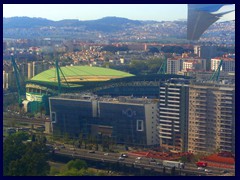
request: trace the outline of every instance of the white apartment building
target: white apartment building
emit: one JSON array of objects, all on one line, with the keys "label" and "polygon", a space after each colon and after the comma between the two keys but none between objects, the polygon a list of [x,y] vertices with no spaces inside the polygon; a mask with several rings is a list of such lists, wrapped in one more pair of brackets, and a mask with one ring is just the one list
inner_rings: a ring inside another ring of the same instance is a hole
[{"label": "white apartment building", "polygon": [[177,74],[180,70],[181,72],[181,59],[177,58],[168,58],[167,61],[167,74]]},{"label": "white apartment building", "polygon": [[215,58],[211,59],[211,70],[212,70],[216,71],[219,65],[221,60],[223,61],[222,66],[220,69],[220,71],[227,72],[235,72],[235,58]]},{"label": "white apartment building", "polygon": [[160,86],[159,119],[159,124],[158,128],[160,141],[160,147],[173,151],[182,152],[187,152],[187,133],[188,121],[187,123],[188,117],[188,87],[189,81],[184,79],[174,78],[165,83],[161,83]]}]

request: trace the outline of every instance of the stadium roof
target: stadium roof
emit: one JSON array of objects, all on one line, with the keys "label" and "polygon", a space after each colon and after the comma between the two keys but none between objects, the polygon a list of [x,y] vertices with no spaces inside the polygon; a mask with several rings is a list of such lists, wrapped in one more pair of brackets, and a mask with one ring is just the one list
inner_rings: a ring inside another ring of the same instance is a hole
[{"label": "stadium roof", "polygon": [[[67,81],[67,82],[71,83],[78,82],[91,82],[106,81],[119,78],[128,77],[134,76],[134,75],[124,72],[107,68],[98,67],[82,66],[68,66],[66,67],[61,67],[61,69]],[[30,80],[33,81],[51,83],[57,83],[56,68],[54,68],[45,71],[35,76]],[[60,73],[61,82],[65,82],[63,75]]]}]

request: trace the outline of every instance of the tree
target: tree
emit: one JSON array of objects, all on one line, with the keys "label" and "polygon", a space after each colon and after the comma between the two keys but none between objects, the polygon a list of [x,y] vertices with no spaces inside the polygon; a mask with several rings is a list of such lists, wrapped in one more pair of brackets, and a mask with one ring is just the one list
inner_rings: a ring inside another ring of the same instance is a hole
[{"label": "tree", "polygon": [[159,53],[159,51],[157,47],[150,47],[148,52],[153,53]]},{"label": "tree", "polygon": [[10,136],[6,138],[4,142],[4,146],[3,150],[4,152],[3,156],[4,170],[4,175],[13,176],[44,176],[48,174],[50,169],[50,167],[47,161],[48,159],[48,151],[46,146],[44,143],[36,141],[34,142],[26,142],[27,139],[30,138],[26,133],[17,133],[15,134]]}]

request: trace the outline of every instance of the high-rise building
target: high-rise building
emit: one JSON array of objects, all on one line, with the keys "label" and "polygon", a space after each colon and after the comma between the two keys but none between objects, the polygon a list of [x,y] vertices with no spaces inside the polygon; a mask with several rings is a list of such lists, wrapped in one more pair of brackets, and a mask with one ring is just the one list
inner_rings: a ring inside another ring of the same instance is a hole
[{"label": "high-rise building", "polygon": [[188,139],[188,150],[197,153],[207,153],[216,152],[217,150],[235,152],[235,85],[226,84],[200,83],[196,83],[189,86],[189,116]]},{"label": "high-rise building", "polygon": [[222,65],[220,69],[221,71],[226,72],[235,72],[235,58],[215,58],[211,59],[211,70],[217,70],[217,69],[219,65],[221,60],[222,60]]},{"label": "high-rise building", "polygon": [[194,58],[185,58],[183,59],[182,60],[182,64],[183,62],[182,69],[180,69],[185,71],[188,70],[202,71],[206,71],[206,59]]},{"label": "high-rise building", "polygon": [[8,89],[8,73],[4,71],[3,72],[3,89]]},{"label": "high-rise building", "polygon": [[206,59],[209,59],[217,56],[218,55],[217,51],[217,47],[215,46],[203,46],[197,45],[195,46],[194,47],[194,54],[198,55],[198,57]]},{"label": "high-rise building", "polygon": [[167,61],[167,74],[177,74],[180,70],[181,72],[181,59],[177,58],[168,58]]},{"label": "high-rise building", "polygon": [[183,152],[187,151],[187,141],[188,141],[187,137],[188,130],[187,132],[188,122],[188,92],[189,80],[177,78],[176,79],[172,79],[166,82],[160,83],[160,87],[159,118],[159,126],[158,126],[160,141],[160,147],[166,148],[166,149],[179,152]]},{"label": "high-rise building", "polygon": [[46,62],[37,62],[36,61],[28,63],[28,79],[30,79],[40,73],[44,71],[49,69],[49,64]]},{"label": "high-rise building", "polygon": [[33,76],[33,63],[31,62],[29,63],[28,64],[28,79],[31,79]]},{"label": "high-rise building", "polygon": [[22,78],[24,78],[24,81],[27,77],[28,79],[28,64],[24,63],[20,63],[22,64],[19,64],[19,70]]}]

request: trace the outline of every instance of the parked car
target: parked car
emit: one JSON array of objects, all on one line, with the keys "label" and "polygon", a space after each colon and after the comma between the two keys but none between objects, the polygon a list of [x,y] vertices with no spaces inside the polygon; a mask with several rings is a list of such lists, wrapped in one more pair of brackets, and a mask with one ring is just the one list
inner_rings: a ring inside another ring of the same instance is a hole
[{"label": "parked car", "polygon": [[61,150],[57,147],[55,147],[54,150]]},{"label": "parked car", "polygon": [[230,172],[226,170],[224,170],[220,172],[224,173],[228,173]]},{"label": "parked car", "polygon": [[156,160],[154,159],[150,159],[149,162],[156,162]]},{"label": "parked car", "polygon": [[95,151],[91,150],[89,151],[87,152],[89,153],[95,153]]},{"label": "parked car", "polygon": [[140,157],[135,158],[138,160],[139,160],[143,159]]},{"label": "parked car", "polygon": [[125,157],[125,158],[129,156],[126,154],[121,154],[121,157]]},{"label": "parked car", "polygon": [[125,159],[125,158],[120,156],[118,159],[118,160],[122,160],[121,161]]},{"label": "parked car", "polygon": [[110,154],[108,153],[104,153],[104,156],[108,156]]},{"label": "parked car", "polygon": [[197,169],[202,171],[206,170],[202,167],[198,167]]},{"label": "parked car", "polygon": [[63,149],[66,147],[63,145],[58,146]]},{"label": "parked car", "polygon": [[211,173],[212,171],[213,170],[205,169],[205,172]]}]

